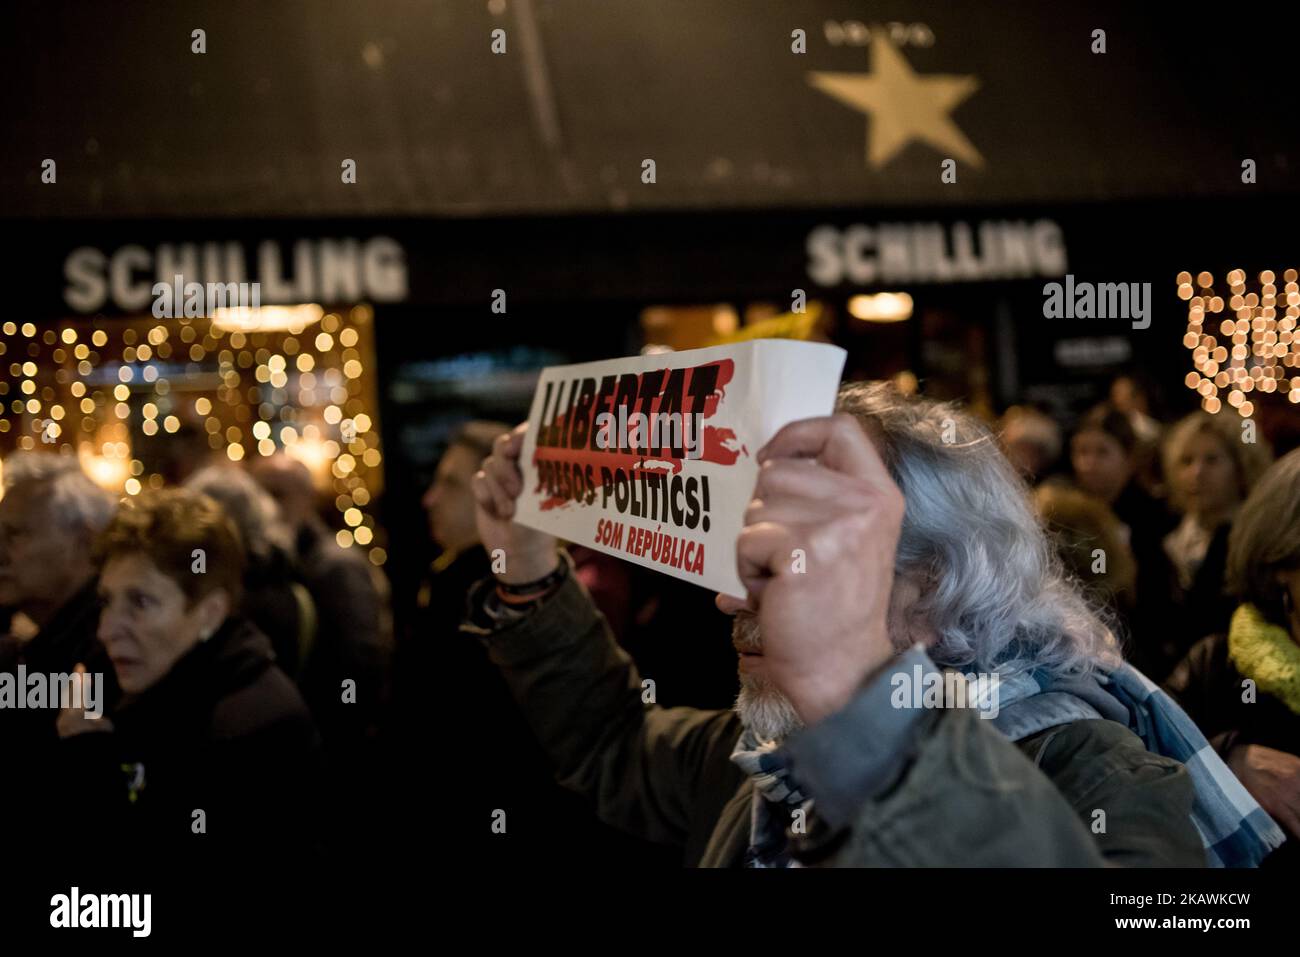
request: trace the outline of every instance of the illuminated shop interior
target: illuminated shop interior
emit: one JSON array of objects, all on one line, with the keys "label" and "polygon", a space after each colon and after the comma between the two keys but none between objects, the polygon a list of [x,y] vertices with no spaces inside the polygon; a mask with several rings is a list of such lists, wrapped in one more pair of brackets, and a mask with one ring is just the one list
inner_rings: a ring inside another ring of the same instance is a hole
[{"label": "illuminated shop interior", "polygon": [[217,461],[238,462],[283,451],[308,466],[318,490],[335,503],[338,544],[362,549],[375,566],[387,561],[386,542],[373,510],[385,484],[377,408],[372,307],[364,304],[329,311],[316,304],[215,310],[211,317],[71,318],[51,324],[9,320],[0,325],[0,360],[7,374],[0,382],[0,452],[41,449],[76,455],[87,473],[104,488],[128,496],[174,483],[201,466]]}]

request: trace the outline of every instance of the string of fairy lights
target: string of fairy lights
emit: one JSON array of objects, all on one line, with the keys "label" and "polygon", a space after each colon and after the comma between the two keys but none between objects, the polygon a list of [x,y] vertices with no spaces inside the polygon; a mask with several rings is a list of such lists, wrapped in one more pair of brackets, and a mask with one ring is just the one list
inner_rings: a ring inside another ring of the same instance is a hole
[{"label": "string of fairy lights", "polygon": [[[1297,269],[1284,271],[1282,293],[1278,293],[1274,272],[1266,269],[1258,274],[1259,292],[1248,290],[1246,273],[1240,269],[1230,270],[1226,276],[1228,299],[1215,293],[1213,274],[1203,271],[1194,278],[1186,270],[1177,275],[1179,297],[1188,303],[1187,327],[1182,344],[1191,351],[1194,369],[1185,376],[1185,385],[1201,394],[1202,409],[1216,415],[1226,403],[1245,419],[1256,411],[1252,393],[1268,394],[1285,392],[1290,403],[1300,403],[1300,345],[1297,341],[1297,323],[1300,319],[1300,288],[1297,284]],[[1219,398],[1226,390],[1226,399]]]},{"label": "string of fairy lights", "polygon": [[131,496],[166,485],[164,460],[220,454],[233,463],[282,451],[306,464],[321,491],[328,491],[339,514],[338,544],[363,550],[374,565],[383,565],[388,556],[372,510],[383,487],[383,458],[376,418],[372,308],[362,304],[342,312],[326,312],[318,305],[219,310],[209,317],[68,320],[48,326],[10,321],[0,324],[0,363],[9,374],[0,381],[0,447],[76,454],[87,475],[109,490]]}]

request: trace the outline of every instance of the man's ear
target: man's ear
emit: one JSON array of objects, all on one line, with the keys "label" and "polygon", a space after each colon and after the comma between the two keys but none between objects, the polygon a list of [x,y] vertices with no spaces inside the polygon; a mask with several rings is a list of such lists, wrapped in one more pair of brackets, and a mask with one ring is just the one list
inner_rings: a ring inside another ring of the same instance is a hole
[{"label": "man's ear", "polygon": [[231,612],[231,603],[229,595],[224,588],[217,588],[207,594],[196,604],[195,609],[199,629],[205,640],[215,633]]},{"label": "man's ear", "polygon": [[916,572],[895,574],[890,596],[889,623],[891,631],[891,641],[900,652],[916,645],[928,647],[935,643],[937,636],[931,627],[921,600],[929,589],[929,576]]}]

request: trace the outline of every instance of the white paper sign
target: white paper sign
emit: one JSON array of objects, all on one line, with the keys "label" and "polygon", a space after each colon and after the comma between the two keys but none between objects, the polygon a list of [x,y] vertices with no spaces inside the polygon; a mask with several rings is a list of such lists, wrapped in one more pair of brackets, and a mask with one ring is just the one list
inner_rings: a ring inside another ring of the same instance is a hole
[{"label": "white paper sign", "polygon": [[737,573],[735,545],[758,476],[755,454],[785,423],[832,413],[846,352],[832,345],[771,338],[705,349],[546,368],[538,381],[521,458],[525,484],[515,516],[520,523],[733,596],[746,595]]}]

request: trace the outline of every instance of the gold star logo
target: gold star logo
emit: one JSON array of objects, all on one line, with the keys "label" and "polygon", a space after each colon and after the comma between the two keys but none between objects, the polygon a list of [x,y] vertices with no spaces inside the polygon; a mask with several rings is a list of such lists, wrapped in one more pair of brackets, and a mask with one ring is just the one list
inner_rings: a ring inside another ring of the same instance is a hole
[{"label": "gold star logo", "polygon": [[874,37],[871,42],[873,73],[812,72],[808,76],[809,82],[824,93],[868,115],[867,161],[873,168],[880,169],[913,140],[921,140],[942,153],[979,167],[984,164],[981,154],[948,115],[979,88],[977,77],[941,74],[921,76],[915,73],[900,52],[884,37]]}]

